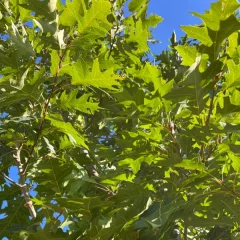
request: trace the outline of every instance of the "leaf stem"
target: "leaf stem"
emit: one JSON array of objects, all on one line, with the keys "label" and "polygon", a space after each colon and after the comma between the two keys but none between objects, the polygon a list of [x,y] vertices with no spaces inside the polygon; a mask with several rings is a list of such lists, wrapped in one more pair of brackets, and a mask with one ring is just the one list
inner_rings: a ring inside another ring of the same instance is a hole
[{"label": "leaf stem", "polygon": [[212,113],[214,100],[215,92],[215,85],[214,88],[212,91],[212,96],[209,108],[209,110],[207,118],[205,122],[205,126],[208,126],[210,121],[210,118]]},{"label": "leaf stem", "polygon": [[[215,89],[215,84],[212,91],[212,97],[210,102],[208,114],[207,118],[205,122],[205,126],[208,127],[209,125],[210,120],[212,112],[214,105]],[[200,161],[203,162],[205,162],[206,158],[205,160],[204,152],[205,146],[204,142],[201,146],[200,152],[199,153],[200,157]]]}]

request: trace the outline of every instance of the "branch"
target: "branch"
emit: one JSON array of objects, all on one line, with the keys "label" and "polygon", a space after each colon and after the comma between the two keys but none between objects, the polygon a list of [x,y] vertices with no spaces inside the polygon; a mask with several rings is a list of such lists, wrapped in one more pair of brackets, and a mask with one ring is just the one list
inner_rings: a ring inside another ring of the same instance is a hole
[{"label": "branch", "polygon": [[28,166],[35,148],[37,145],[39,139],[41,135],[43,128],[43,124],[45,120],[50,102],[51,99],[55,90],[58,84],[57,85],[57,80],[59,76],[60,68],[61,70],[63,60],[67,50],[68,45],[69,47],[70,41],[68,40],[65,50],[63,54],[59,53],[59,61],[55,76],[55,83],[52,88],[50,93],[44,105],[41,121],[39,126],[35,140],[30,151],[29,157],[25,165],[25,167],[23,171],[24,175],[26,173]]},{"label": "branch", "polygon": [[114,43],[116,40],[116,36],[119,29],[119,24],[117,24],[116,29],[114,33],[114,37],[112,39],[110,46],[109,54],[108,55],[108,59],[109,59],[113,50],[114,44]]},{"label": "branch", "polygon": [[23,169],[23,164],[21,163],[21,159],[20,155],[22,147],[22,144],[20,147],[16,147],[15,149],[15,153],[13,155],[14,158],[18,169],[18,173],[20,178],[19,181],[20,184],[18,184],[24,196],[24,198],[26,202],[24,205],[25,207],[29,209],[29,212],[32,217],[32,218],[36,218],[36,214],[37,215],[34,207],[29,194],[29,189],[26,184],[26,178],[25,173]]},{"label": "branch", "polygon": [[[111,40],[109,54],[108,55],[108,59],[109,59],[113,50],[114,44],[116,40],[117,33],[120,27],[120,25],[118,21],[117,20],[116,30],[114,32],[114,36],[112,37],[111,35],[112,42]],[[122,9],[120,12],[120,16],[119,14],[120,20],[121,20],[123,13]]]},{"label": "branch", "polygon": [[[210,119],[214,105],[215,90],[216,86],[214,86],[212,92],[212,96],[209,108],[209,110],[207,118],[205,122],[205,126],[208,127],[209,125]],[[205,145],[203,144],[202,143],[201,148],[199,154],[200,154],[201,162],[204,162],[205,161],[204,156],[204,151]]]}]

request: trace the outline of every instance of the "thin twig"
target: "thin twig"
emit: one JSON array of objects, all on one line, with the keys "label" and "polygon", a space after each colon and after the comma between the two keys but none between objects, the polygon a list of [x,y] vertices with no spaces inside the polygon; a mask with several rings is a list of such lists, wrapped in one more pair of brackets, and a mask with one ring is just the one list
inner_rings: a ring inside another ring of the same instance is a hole
[{"label": "thin twig", "polygon": [[115,195],[115,193],[105,186],[101,184],[97,183],[95,184],[98,186],[95,186],[99,189],[109,193],[112,195]]},{"label": "thin twig", "polygon": [[6,179],[13,184],[20,188],[23,186],[20,185],[9,177],[3,173],[0,173],[1,176]]},{"label": "thin twig", "polygon": [[56,218],[53,224],[50,229],[50,233],[51,232],[54,226],[62,215],[64,211],[64,209],[62,209]]}]

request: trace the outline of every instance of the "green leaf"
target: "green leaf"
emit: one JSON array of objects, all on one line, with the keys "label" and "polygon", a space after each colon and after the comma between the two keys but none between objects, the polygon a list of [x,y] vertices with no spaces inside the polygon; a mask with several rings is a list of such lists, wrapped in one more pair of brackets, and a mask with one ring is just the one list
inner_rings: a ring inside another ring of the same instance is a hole
[{"label": "green leaf", "polygon": [[17,61],[15,60],[17,60],[15,55],[14,54],[11,58],[0,52],[0,64],[1,62],[4,66],[8,66],[15,67],[17,66]]},{"label": "green leaf", "polygon": [[52,21],[49,23],[48,21],[39,19],[40,20],[34,19],[33,18],[34,23],[40,28],[42,32],[47,34],[48,33],[52,34],[50,35],[55,35],[56,31],[57,33],[58,28],[57,21]]},{"label": "green leaf", "polygon": [[60,60],[58,52],[55,50],[56,51],[52,51],[51,54],[51,67],[50,69],[53,76],[56,76],[56,74],[58,71],[59,64]]},{"label": "green leaf", "polygon": [[36,71],[34,76],[32,79],[28,79],[26,83],[25,82],[22,88],[23,83],[25,80],[27,71],[25,71],[25,73],[21,78],[20,84],[15,80],[11,80],[10,82],[14,84],[17,84],[17,87],[12,87],[10,84],[10,88],[8,92],[0,94],[0,100],[1,98],[0,107],[2,107],[11,106],[12,104],[20,102],[24,100],[30,99],[28,100],[39,102],[39,99],[42,93],[41,85],[45,80],[44,76],[45,72],[45,68],[43,67],[40,71]]},{"label": "green leaf", "polygon": [[111,206],[114,203],[111,201],[103,201],[98,197],[93,197],[91,198],[88,197],[84,198],[56,198],[54,199],[64,207],[68,209],[73,211],[77,211],[81,209],[88,211],[90,213],[93,209],[98,208],[102,208]]},{"label": "green leaf", "polygon": [[67,26],[73,26],[78,21],[78,29],[80,37],[81,38],[85,37],[89,38],[93,37],[98,38],[104,36],[107,34],[112,25],[107,19],[107,15],[111,14],[111,4],[106,0],[92,0],[90,9],[86,4],[84,0],[74,1],[67,0],[66,5],[63,12],[60,17],[60,24]]},{"label": "green leaf", "polygon": [[239,33],[237,32],[232,33],[229,37],[228,36],[229,45],[227,49],[227,52],[230,57],[234,59],[237,59],[239,57],[238,48],[238,43]]},{"label": "green leaf", "polygon": [[231,15],[239,8],[240,4],[235,0],[222,0],[211,4],[211,9],[203,14],[193,13],[192,14],[199,17],[203,20],[207,27],[214,31],[219,31],[220,25],[220,21],[225,20]]},{"label": "green leaf", "polygon": [[183,59],[182,63],[181,64],[185,66],[190,66],[194,63],[197,56],[198,56],[198,52],[196,46],[176,46],[175,48],[179,53]]},{"label": "green leaf", "polygon": [[31,18],[31,11],[24,8],[19,5],[24,4],[28,3],[27,2],[27,0],[13,0],[12,2],[11,0],[11,5],[12,3],[14,11],[16,14],[20,13],[20,18],[22,22],[26,22],[30,20]]},{"label": "green leaf", "polygon": [[236,89],[235,88],[232,92],[231,97],[230,95],[230,100],[231,104],[238,106],[240,106],[240,97],[239,99],[240,95],[240,91],[239,91]]},{"label": "green leaf", "polygon": [[[136,71],[134,70],[136,69],[130,69],[128,70],[130,74],[134,74],[134,76],[143,79],[146,83],[155,82],[160,82],[161,71],[159,70],[157,66],[154,66],[149,63],[146,63],[140,70]],[[156,85],[156,90],[158,87],[158,85]]]},{"label": "green leaf", "polygon": [[146,5],[149,0],[139,0],[141,1],[136,0],[132,0],[128,5],[129,11],[134,12],[135,12],[142,8]]},{"label": "green leaf", "polygon": [[154,87],[155,93],[157,90],[162,97],[166,95],[171,89],[173,85],[173,81],[166,82],[161,76],[161,72],[159,70],[157,66],[154,66],[149,63],[146,63],[140,70],[136,71],[132,69],[129,69],[129,73],[132,74],[134,74],[134,76],[142,79],[147,83],[152,83]]},{"label": "green leaf", "polygon": [[152,227],[153,228],[159,228],[159,227],[164,225],[170,218],[171,220],[171,215],[180,210],[186,203],[178,199],[167,199],[166,197],[165,201],[157,203],[153,203],[150,207],[149,210],[145,212],[141,218],[143,220],[150,224]]},{"label": "green leaf", "polygon": [[178,163],[173,166],[178,167],[180,167],[187,170],[197,170],[201,172],[205,169],[204,165],[196,160],[193,160],[185,159],[180,163]]},{"label": "green leaf", "polygon": [[83,35],[90,34],[90,35],[94,34],[94,36],[98,35],[100,36],[104,36],[112,26],[107,19],[107,15],[111,14],[110,7],[111,9],[111,4],[106,0],[97,0],[99,1],[93,0],[92,3],[91,8],[87,10],[85,8],[84,11],[84,15],[83,17],[79,16],[78,21],[78,29],[80,34]]},{"label": "green leaf", "polygon": [[76,0],[74,1],[66,0],[66,5],[61,15],[60,16],[59,20],[59,24],[61,24],[65,26],[68,26],[73,27],[74,25],[77,21],[79,16],[85,15],[84,14],[84,8],[86,8],[85,5],[84,1],[81,0],[77,1]]},{"label": "green leaf", "polygon": [[[62,68],[60,72],[69,74],[72,78],[72,84],[75,85],[84,85],[88,86],[89,85],[98,88],[104,88],[112,90],[116,90],[115,86],[120,86],[120,83],[116,80],[122,78],[115,74],[112,68],[110,68],[104,71],[101,71],[98,59],[95,59],[91,68],[87,65],[87,63],[82,60],[80,60],[70,66],[66,66]],[[88,70],[91,69],[90,71]]]},{"label": "green leaf", "polygon": [[[135,175],[140,169],[141,167],[141,165],[144,161],[145,162],[149,164],[150,166],[151,164],[154,159],[152,155],[150,155],[148,156],[140,157],[136,159],[127,158],[118,162],[119,167],[120,166],[129,165],[129,168],[130,166],[132,170]],[[161,140],[159,137],[156,139]]]},{"label": "green leaf", "polygon": [[228,96],[224,96],[222,93],[218,98],[216,102],[217,106],[217,113],[220,114],[225,117],[235,112],[239,112],[240,110],[240,108],[238,104],[240,104],[239,99],[239,94],[236,95],[235,98],[229,98]]},{"label": "green leaf", "polygon": [[69,122],[67,123],[62,120],[61,119],[60,115],[51,115],[46,117],[47,120],[50,120],[51,124],[56,130],[65,134],[70,138],[73,139],[73,143],[78,146],[82,146],[88,149],[87,145],[85,144],[84,139],[74,128]]},{"label": "green leaf", "polygon": [[150,18],[145,19],[143,22],[144,29],[145,28],[151,27],[155,27],[164,20],[163,19],[163,18],[157,15],[152,14],[148,17]]},{"label": "green leaf", "polygon": [[235,87],[239,87],[240,85],[240,64],[236,65],[232,59],[230,59],[227,61],[227,65],[229,72],[229,73],[225,75],[226,77],[226,83],[225,87],[228,88]]},{"label": "green leaf", "polygon": [[176,86],[172,88],[171,92],[169,92],[166,96],[167,99],[175,99],[176,102],[181,101],[183,101],[187,99],[196,101],[195,102],[195,106],[193,106],[197,108],[198,113],[200,113],[203,109],[205,107],[206,101],[205,96],[210,93],[208,92],[211,90],[211,86],[207,85],[203,85],[202,80],[203,80],[203,76],[202,75],[199,71],[199,67],[201,59],[200,55],[188,70],[186,74],[186,80],[181,83],[180,86],[176,85]]},{"label": "green leaf", "polygon": [[[131,223],[135,222],[144,211],[148,208],[151,203],[151,200],[148,195],[148,191],[141,189],[141,187],[136,184],[128,184],[124,189],[117,194],[116,196],[111,199],[114,200],[120,199],[117,201],[122,201],[124,204],[124,199],[129,200],[130,198],[132,203],[130,207],[120,209],[113,217],[110,226],[107,227],[100,230],[97,236],[100,238],[107,238],[112,237],[118,235],[119,232],[124,229],[128,229],[129,228]],[[135,190],[134,188],[135,185]]]},{"label": "green leaf", "polygon": [[218,31],[215,31],[209,30],[209,35],[214,43],[209,50],[208,48],[206,52],[213,56],[213,59],[216,60],[220,50],[220,44],[228,37],[234,32],[239,30],[240,28],[240,23],[233,14],[230,17],[225,20],[220,22],[220,27]]},{"label": "green leaf", "polygon": [[11,79],[10,80],[10,84],[15,88],[20,90],[24,87],[25,81],[26,80],[29,69],[29,67],[23,74],[20,80],[20,81],[15,80]]},{"label": "green leaf", "polygon": [[11,30],[8,31],[9,37],[13,44],[14,44],[13,46],[18,52],[20,56],[25,56],[29,57],[31,56],[35,56],[35,52],[32,45],[30,43],[28,39],[27,34],[23,26],[22,27],[23,37],[21,37],[19,32],[17,28],[12,21],[12,28],[13,32],[9,31]]},{"label": "green leaf", "polygon": [[[143,22],[140,20],[139,20],[136,22],[135,22],[133,17],[128,17],[130,18],[126,19],[126,23],[128,26],[128,28],[126,28],[126,33],[128,36],[127,40],[126,38],[127,43],[132,43],[134,52],[137,54],[142,53],[148,51],[148,39],[149,35],[148,31],[145,30]],[[134,46],[136,43],[137,45],[138,46]]]},{"label": "green leaf", "polygon": [[213,43],[212,39],[210,37],[207,29],[206,26],[181,26],[182,30],[188,35],[188,37],[199,40],[201,43],[207,46],[211,46]]},{"label": "green leaf", "polygon": [[86,94],[82,95],[79,99],[78,97],[77,99],[78,91],[77,89],[74,90],[69,93],[71,94],[66,94],[66,92],[63,92],[59,100],[59,106],[63,109],[65,110],[70,109],[70,110],[73,109],[78,110],[85,113],[92,114],[99,109],[101,109],[98,107],[98,103],[96,103],[88,101],[88,98],[89,100],[91,96],[90,94]]},{"label": "green leaf", "polygon": [[35,16],[38,17],[43,16],[46,20],[51,21],[55,19],[56,17],[56,12],[55,12],[57,0],[49,0],[51,1],[45,0],[41,1],[37,0],[38,1],[32,0],[27,0],[27,2],[22,4],[20,4],[20,6],[26,9],[28,9],[35,13]]}]

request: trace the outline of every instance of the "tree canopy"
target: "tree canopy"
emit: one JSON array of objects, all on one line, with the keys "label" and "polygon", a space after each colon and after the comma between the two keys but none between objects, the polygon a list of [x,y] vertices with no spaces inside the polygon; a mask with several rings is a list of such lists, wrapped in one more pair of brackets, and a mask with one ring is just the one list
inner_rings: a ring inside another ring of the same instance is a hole
[{"label": "tree canopy", "polygon": [[[65,0],[1,0],[0,9],[0,156],[0,197],[2,206],[0,212],[0,237],[15,240],[54,239],[113,240],[226,239],[239,239],[240,209],[240,39],[240,20],[237,11],[240,5],[237,0],[220,0],[211,4],[211,8],[203,14],[191,13],[202,20],[202,24],[193,26],[180,26],[186,35],[177,42],[175,33],[170,37],[170,47],[159,55],[151,52],[151,44],[158,42],[152,35],[152,31],[163,19],[159,16],[147,12],[149,0]],[[18,179],[12,179],[10,175],[13,168],[17,169]]]}]

